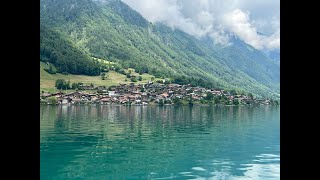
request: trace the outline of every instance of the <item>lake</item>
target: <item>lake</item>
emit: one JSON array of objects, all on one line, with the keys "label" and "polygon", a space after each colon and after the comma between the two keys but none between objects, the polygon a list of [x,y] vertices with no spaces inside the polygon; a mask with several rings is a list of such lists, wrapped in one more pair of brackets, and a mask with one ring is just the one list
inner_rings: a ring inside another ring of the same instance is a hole
[{"label": "lake", "polygon": [[163,107],[153,106],[90,106],[86,105],[80,106],[65,105],[60,106],[40,105],[40,176],[41,180],[71,179],[207,179],[280,179],[280,107],[248,107],[242,106],[216,107],[184,106],[180,107],[168,106]]}]

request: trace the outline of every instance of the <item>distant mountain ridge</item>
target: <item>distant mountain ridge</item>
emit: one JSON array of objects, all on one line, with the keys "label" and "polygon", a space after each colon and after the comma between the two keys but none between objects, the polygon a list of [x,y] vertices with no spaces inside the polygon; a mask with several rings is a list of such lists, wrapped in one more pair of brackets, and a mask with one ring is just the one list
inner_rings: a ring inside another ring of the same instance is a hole
[{"label": "distant mountain ridge", "polygon": [[267,51],[265,52],[267,56],[271,59],[278,65],[280,65],[280,50],[276,49],[276,50]]},{"label": "distant mountain ridge", "polygon": [[58,32],[62,34],[72,41],[75,48],[90,56],[98,57],[119,63],[125,68],[130,67],[142,72],[147,72],[156,76],[171,77],[183,76],[188,77],[199,77],[209,82],[214,82],[218,87],[232,88],[252,92],[259,95],[270,96],[276,96],[279,92],[279,65],[269,58],[262,52],[243,42],[238,39],[232,41],[233,45],[225,48],[214,44],[208,40],[200,40],[179,30],[174,30],[163,24],[159,23],[153,24],[144,19],[141,15],[119,0],[96,1],[88,0],[40,0],[40,21],[41,25]]}]

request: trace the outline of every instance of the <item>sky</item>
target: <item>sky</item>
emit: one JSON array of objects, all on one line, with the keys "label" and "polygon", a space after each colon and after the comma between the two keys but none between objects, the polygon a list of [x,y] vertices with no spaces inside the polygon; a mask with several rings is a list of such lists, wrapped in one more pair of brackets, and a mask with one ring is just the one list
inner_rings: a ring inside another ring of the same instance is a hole
[{"label": "sky", "polygon": [[204,37],[206,36],[212,39],[213,43],[227,46],[231,44],[230,39],[232,37],[236,37],[251,45],[257,49],[267,51],[280,49],[280,0],[122,0],[122,1],[141,14],[145,18],[152,23],[159,22],[164,23],[174,29],[179,29],[198,38]]}]

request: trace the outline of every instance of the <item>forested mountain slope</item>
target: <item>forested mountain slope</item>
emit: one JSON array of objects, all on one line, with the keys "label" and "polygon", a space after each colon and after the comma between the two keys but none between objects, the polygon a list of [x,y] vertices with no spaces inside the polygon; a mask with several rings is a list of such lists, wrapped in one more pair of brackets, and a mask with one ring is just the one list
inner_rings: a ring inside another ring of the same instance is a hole
[{"label": "forested mountain slope", "polygon": [[[89,59],[83,57],[96,57],[119,63],[124,68],[130,67],[135,69],[139,72],[144,72],[158,76],[173,78],[183,81],[191,81],[190,78],[201,78],[205,83],[209,83],[216,87],[237,89],[255,93],[259,95],[272,96],[279,92],[279,66],[261,52],[237,39],[232,40],[233,45],[226,47],[217,46],[207,39],[198,39],[179,30],[174,30],[161,23],[153,24],[144,19],[141,15],[119,0],[100,1],[84,0],[40,0],[40,19],[41,25],[53,31],[60,33],[62,37],[72,43],[72,47],[80,51],[79,55],[84,59]],[[82,60],[78,62],[85,62],[89,64],[84,66],[96,73],[97,67],[86,60]],[[65,62],[66,70],[72,73],[89,74],[86,71],[72,72],[71,64]],[[70,60],[74,62],[76,58],[71,58],[65,53],[61,53],[61,58]],[[48,36],[42,32],[41,36]],[[48,61],[52,61],[49,57]]]}]

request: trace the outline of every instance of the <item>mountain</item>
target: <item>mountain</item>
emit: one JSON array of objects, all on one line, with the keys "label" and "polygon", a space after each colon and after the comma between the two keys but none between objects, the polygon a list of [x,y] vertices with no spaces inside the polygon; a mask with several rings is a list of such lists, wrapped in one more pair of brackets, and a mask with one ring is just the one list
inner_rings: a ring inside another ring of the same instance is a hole
[{"label": "mountain", "polygon": [[198,39],[177,29],[174,30],[163,24],[159,23],[153,24],[144,19],[141,15],[119,0],[46,0],[40,0],[40,21],[41,25],[53,31],[60,33],[75,49],[79,50],[88,57],[97,57],[118,63],[124,68],[132,67],[139,72],[152,74],[159,77],[167,77],[183,81],[187,79],[192,82],[193,78],[200,78],[203,82],[212,84],[212,86],[246,91],[265,96],[273,96],[279,93],[279,66],[262,52],[238,39],[234,38],[231,46],[227,47],[223,47],[215,45],[208,39]]},{"label": "mountain", "polygon": [[[276,49],[268,50],[264,49],[263,51],[267,57],[271,59],[275,64],[280,65],[280,49]],[[259,35],[267,37],[267,35],[263,33],[259,32],[258,33]]]},{"label": "mountain", "polygon": [[271,59],[278,65],[280,65],[280,50],[270,50],[272,51],[267,51],[265,52],[267,56]]},{"label": "mountain", "polygon": [[81,50],[76,47],[75,46],[72,41],[59,32],[49,28],[41,24],[40,29],[40,60],[42,61],[49,62],[53,64],[58,68],[58,72],[64,73],[66,72],[75,74],[98,75],[99,73],[99,66],[95,63],[93,61],[90,56],[89,56]]}]

